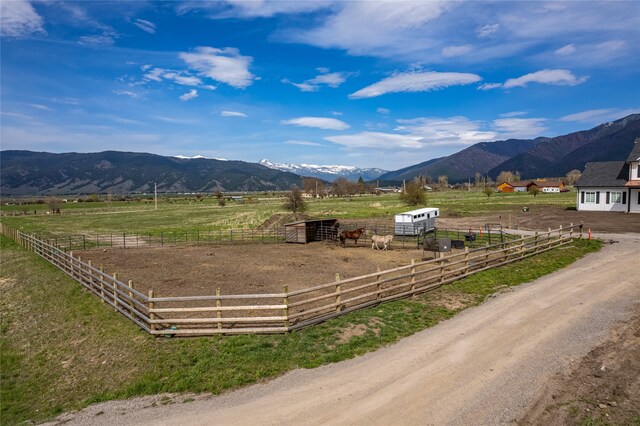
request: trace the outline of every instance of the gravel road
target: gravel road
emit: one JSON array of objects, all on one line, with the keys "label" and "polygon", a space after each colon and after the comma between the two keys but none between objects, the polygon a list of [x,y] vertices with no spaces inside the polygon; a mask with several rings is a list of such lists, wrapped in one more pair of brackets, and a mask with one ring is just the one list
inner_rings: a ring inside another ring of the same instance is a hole
[{"label": "gravel road", "polygon": [[[640,280],[637,275],[640,258],[640,234],[602,235],[604,241],[618,241],[558,272],[504,293],[437,326],[416,334],[393,345],[355,359],[310,370],[295,370],[277,379],[214,397],[199,397],[193,402],[161,405],[173,399],[159,396],[97,404],[82,411],[61,416],[59,422],[82,425],[288,425],[351,424],[356,425],[501,424],[517,422],[543,391],[544,386],[555,373],[566,370],[571,361],[582,357],[604,340],[615,323],[629,318],[633,305],[640,301]],[[172,400],[183,401],[183,395]]]}]

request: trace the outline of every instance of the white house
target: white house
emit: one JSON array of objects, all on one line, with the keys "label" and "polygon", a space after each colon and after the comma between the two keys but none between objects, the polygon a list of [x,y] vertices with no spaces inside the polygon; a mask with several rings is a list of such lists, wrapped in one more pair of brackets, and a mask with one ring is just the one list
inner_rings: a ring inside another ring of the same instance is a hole
[{"label": "white house", "polygon": [[626,161],[597,162],[587,163],[584,172],[576,184],[578,189],[577,204],[577,211],[610,211],[636,213],[640,213],[640,138],[637,138],[630,154]]}]

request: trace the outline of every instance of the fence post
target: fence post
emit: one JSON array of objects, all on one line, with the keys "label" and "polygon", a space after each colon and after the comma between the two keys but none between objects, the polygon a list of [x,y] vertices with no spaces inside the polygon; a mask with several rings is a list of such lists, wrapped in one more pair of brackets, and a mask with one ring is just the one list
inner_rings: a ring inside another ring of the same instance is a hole
[{"label": "fence post", "polygon": [[564,226],[560,225],[559,230],[559,235],[558,242],[560,243],[562,241],[563,235],[562,236],[563,232],[563,227]]},{"label": "fence post", "polygon": [[92,268],[92,261],[88,259],[87,263],[89,267],[88,272],[89,277],[88,278],[91,290],[95,289],[94,288],[93,272],[91,268]]},{"label": "fence post", "polygon": [[411,261],[411,277],[410,279],[411,285],[410,289],[412,293],[415,293],[415,287],[416,289],[415,282],[416,282],[415,277],[415,259],[412,258]]},{"label": "fence post", "polygon": [[438,281],[443,282],[444,280],[444,271],[445,257],[445,253],[443,252],[439,252],[439,256],[440,260],[439,259],[440,267],[440,280]]},{"label": "fence post", "polygon": [[100,285],[101,291],[100,289],[101,299],[102,303],[106,303],[105,302],[104,283],[102,282],[104,279],[104,267],[102,266],[100,266],[100,273],[101,271],[100,280]]},{"label": "fence post", "polygon": [[534,254],[537,254],[538,252],[538,245],[539,235],[538,231],[535,232],[534,241]]},{"label": "fence post", "polygon": [[70,271],[71,275],[75,280],[75,267],[74,262],[73,251],[71,251],[69,252],[70,260]]},{"label": "fence post", "polygon": [[376,267],[376,271],[378,274],[376,277],[377,286],[376,287],[376,299],[380,299],[381,297],[381,278],[380,271],[381,273],[381,268],[379,265]]},{"label": "fence post", "polygon": [[[218,297],[218,299],[216,299],[216,307],[219,308],[221,307],[221,301]],[[220,332],[222,329],[222,325],[221,321],[218,321],[217,323],[217,327]],[[220,297],[221,292],[220,288],[217,288],[216,291],[216,296]],[[218,308],[217,313],[217,319],[220,320],[221,318],[221,312]]]},{"label": "fence post", "polygon": [[[153,299],[154,293],[152,289],[148,291],[148,295],[149,301],[148,300],[149,312],[149,317],[150,321],[154,321],[155,319],[155,314],[153,311],[155,308],[155,304],[152,299]],[[150,328],[152,332],[156,330],[156,326],[154,322],[150,322]]]},{"label": "fence post", "polygon": [[469,248],[470,247],[466,246],[464,248],[464,254],[465,252],[464,258],[464,262],[465,268],[464,273],[465,275],[468,274],[469,268]]},{"label": "fence post", "polygon": [[[129,304],[130,306],[130,313],[133,317],[134,315],[134,311],[133,313],[134,308],[134,304],[133,300],[134,296],[132,291],[129,291],[128,294],[130,298]],[[134,286],[132,280],[128,280],[128,285],[129,289],[134,289]]]},{"label": "fence post", "polygon": [[286,285],[284,286],[283,287],[283,292],[284,294],[283,303],[285,307],[284,310],[284,315],[285,317],[284,324],[287,329],[289,328],[289,319],[288,298],[287,296],[288,292],[288,286]]},{"label": "fence post", "polygon": [[114,307],[114,310],[118,311],[117,310],[118,303],[117,290],[117,273],[114,273],[113,276],[114,280],[113,281],[114,290],[113,288]]},{"label": "fence post", "polygon": [[572,239],[573,237],[573,225],[574,227],[573,223],[570,223],[570,225],[569,238]]},{"label": "fence post", "polygon": [[336,311],[338,312],[340,311],[341,293],[340,277],[340,273],[336,273],[335,276],[336,283],[335,290],[336,295],[335,297]]}]

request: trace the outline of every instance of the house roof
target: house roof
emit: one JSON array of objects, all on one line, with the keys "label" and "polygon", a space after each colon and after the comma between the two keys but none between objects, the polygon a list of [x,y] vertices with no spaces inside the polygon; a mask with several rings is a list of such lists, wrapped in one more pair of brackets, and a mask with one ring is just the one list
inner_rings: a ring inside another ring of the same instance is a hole
[{"label": "house roof", "polygon": [[538,186],[541,187],[559,187],[565,184],[562,183],[564,182],[556,181],[534,181],[533,183]]},{"label": "house roof", "polygon": [[580,178],[576,184],[577,187],[624,187],[628,178],[628,164],[623,161],[612,161],[610,162],[591,162],[586,164],[585,169]]},{"label": "house roof", "polygon": [[524,187],[528,186],[531,182],[532,181],[528,181],[526,182],[521,181],[519,182],[510,182],[509,184],[514,187]]},{"label": "house roof", "polygon": [[628,158],[627,157],[627,162],[637,161],[640,160],[640,138],[636,138],[634,146]]}]

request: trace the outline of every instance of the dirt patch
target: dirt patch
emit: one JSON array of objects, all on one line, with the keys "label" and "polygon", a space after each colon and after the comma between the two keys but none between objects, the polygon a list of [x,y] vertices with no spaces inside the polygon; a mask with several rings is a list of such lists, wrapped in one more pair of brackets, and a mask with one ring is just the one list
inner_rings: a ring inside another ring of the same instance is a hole
[{"label": "dirt patch", "polygon": [[589,228],[594,232],[640,232],[640,214],[629,214],[617,212],[592,212],[571,210],[558,206],[533,206],[528,208],[528,212],[523,212],[522,207],[512,207],[488,215],[459,217],[457,213],[439,218],[437,227],[442,228],[465,229],[471,227],[478,228],[488,223],[500,224],[505,228],[543,231],[549,228],[556,229],[561,225],[565,226],[571,223],[578,225],[583,221],[585,233]]},{"label": "dirt patch", "polygon": [[282,291],[283,286],[288,286],[289,292],[334,281],[337,273],[344,279],[375,272],[378,266],[383,270],[409,264],[412,258],[418,261],[422,258],[422,249],[396,249],[385,251],[372,250],[368,244],[350,245],[344,249],[335,244],[323,243],[306,244],[257,244],[167,247],[163,248],[135,248],[129,249],[115,248],[77,252],[84,261],[91,260],[94,266],[103,268],[109,274],[118,273],[118,279],[124,282],[132,280],[135,288],[143,292],[153,289],[156,296],[214,295],[217,287],[221,289],[222,294],[255,294]]},{"label": "dirt patch", "polygon": [[640,424],[640,339],[640,306],[637,306],[635,315],[627,322],[619,324],[612,331],[609,340],[594,349],[585,357],[573,364],[574,368],[570,372],[556,376],[547,387],[543,397],[536,403],[522,420],[524,424],[566,425],[597,424]]}]

